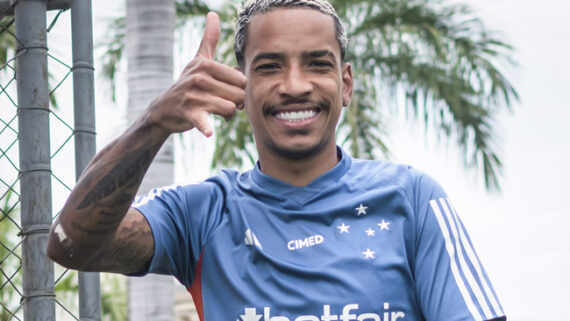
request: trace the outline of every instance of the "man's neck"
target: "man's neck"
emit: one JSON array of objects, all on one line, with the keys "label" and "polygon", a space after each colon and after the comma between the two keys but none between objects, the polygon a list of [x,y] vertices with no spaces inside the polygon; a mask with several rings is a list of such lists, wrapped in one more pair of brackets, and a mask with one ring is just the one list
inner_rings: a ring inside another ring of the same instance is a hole
[{"label": "man's neck", "polygon": [[260,154],[260,169],[264,174],[285,182],[292,185],[301,187],[307,185],[314,180],[334,167],[338,163],[339,159],[337,152],[336,145],[311,157],[300,159],[288,159],[272,154],[267,153],[262,157]]}]

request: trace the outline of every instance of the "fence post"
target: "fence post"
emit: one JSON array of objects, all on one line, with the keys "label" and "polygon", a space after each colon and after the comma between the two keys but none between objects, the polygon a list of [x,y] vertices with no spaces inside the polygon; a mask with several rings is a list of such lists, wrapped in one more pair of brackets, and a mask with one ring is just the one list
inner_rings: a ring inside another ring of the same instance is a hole
[{"label": "fence post", "polygon": [[[92,7],[91,0],[73,0],[71,4],[72,45],[73,63],[74,117],[76,180],[78,179],[86,166],[95,154],[96,146],[94,87],[93,46],[92,23]],[[99,273],[93,273],[79,272],[79,316],[81,321],[90,321],[101,320],[100,278]]]},{"label": "fence post", "polygon": [[15,6],[15,23],[16,35],[20,42],[18,46],[18,56],[16,62],[17,77],[20,170],[21,208],[22,234],[23,298],[24,319],[32,321],[55,320],[54,265],[46,255],[47,237],[52,218],[49,114],[49,98],[47,64],[47,42],[46,19],[47,1],[19,0]]}]

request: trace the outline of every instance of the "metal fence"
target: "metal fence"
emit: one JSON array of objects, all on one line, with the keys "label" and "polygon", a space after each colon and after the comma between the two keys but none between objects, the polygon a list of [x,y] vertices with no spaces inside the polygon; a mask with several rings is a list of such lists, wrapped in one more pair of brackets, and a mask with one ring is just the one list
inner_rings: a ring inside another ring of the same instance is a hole
[{"label": "metal fence", "polygon": [[[74,273],[56,267],[46,256],[47,236],[51,222],[56,217],[73,182],[73,167],[77,178],[95,152],[95,127],[92,23],[91,0],[0,0],[0,321],[13,320],[101,320],[99,274],[80,272],[77,280]],[[71,55],[64,51],[72,48]]]}]

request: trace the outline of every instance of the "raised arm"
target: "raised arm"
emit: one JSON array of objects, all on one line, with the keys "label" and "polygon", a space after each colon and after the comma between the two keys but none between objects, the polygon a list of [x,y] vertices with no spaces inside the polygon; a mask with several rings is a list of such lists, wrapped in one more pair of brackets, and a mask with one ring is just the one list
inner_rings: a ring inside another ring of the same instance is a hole
[{"label": "raised arm", "polygon": [[159,149],[171,133],[187,131],[195,127],[206,136],[212,136],[212,129],[207,120],[208,114],[212,113],[230,119],[237,108],[243,104],[244,90],[247,81],[244,75],[233,68],[214,62],[215,49],[219,38],[219,17],[211,12],[207,17],[203,39],[196,56],[185,68],[175,84],[152,102],[146,110],[127,131],[103,149],[88,165],[69,197],[61,213],[52,226],[49,237],[47,251],[50,258],[64,266],[78,270],[129,273],[140,271],[146,267],[153,255],[154,241],[148,224],[140,212],[129,207],[149,166]]}]

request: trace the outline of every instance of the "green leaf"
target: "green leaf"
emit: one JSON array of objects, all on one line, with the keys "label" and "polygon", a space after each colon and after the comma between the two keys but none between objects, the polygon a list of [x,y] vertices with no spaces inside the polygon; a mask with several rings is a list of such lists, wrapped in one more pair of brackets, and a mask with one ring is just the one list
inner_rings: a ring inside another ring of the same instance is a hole
[{"label": "green leaf", "polygon": [[[435,130],[439,138],[454,142],[462,153],[466,170],[476,170],[481,174],[488,191],[499,191],[502,167],[493,123],[498,111],[505,109],[512,111],[512,106],[519,98],[517,91],[504,72],[516,64],[512,58],[513,47],[496,34],[488,30],[467,5],[450,5],[441,1],[415,0],[333,0],[331,2],[344,22],[350,39],[346,60],[352,63],[355,85],[352,105],[343,113],[338,129],[338,141],[355,156],[373,158],[390,156],[385,140],[388,134],[380,116],[404,112],[410,121],[423,120],[426,129]],[[241,167],[253,164],[257,156],[254,141],[245,113],[238,113],[231,122],[217,121],[216,144],[213,167],[237,166]],[[222,32],[217,53],[219,61],[229,65],[236,65],[233,49],[233,24],[238,12],[239,1],[227,0],[219,12],[222,23]],[[184,1],[178,0],[176,4],[179,27],[201,20],[210,9],[203,0]],[[114,80],[116,65],[121,58],[123,27],[116,21],[108,45],[104,70],[109,79]]]}]

